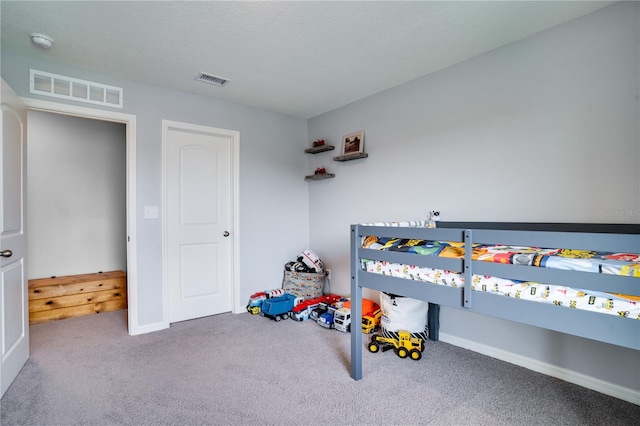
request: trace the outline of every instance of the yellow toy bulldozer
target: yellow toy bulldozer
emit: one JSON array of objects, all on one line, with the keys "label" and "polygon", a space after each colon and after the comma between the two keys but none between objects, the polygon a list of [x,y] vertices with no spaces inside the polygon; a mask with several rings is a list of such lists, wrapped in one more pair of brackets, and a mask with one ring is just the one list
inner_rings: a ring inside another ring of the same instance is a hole
[{"label": "yellow toy bulldozer", "polygon": [[416,361],[421,359],[424,348],[424,343],[422,338],[416,337],[412,337],[410,332],[406,331],[398,331],[398,338],[386,337],[376,334],[371,337],[371,341],[368,346],[369,352],[376,353],[382,350],[383,352],[394,348],[396,353],[400,358],[406,358],[407,356]]}]

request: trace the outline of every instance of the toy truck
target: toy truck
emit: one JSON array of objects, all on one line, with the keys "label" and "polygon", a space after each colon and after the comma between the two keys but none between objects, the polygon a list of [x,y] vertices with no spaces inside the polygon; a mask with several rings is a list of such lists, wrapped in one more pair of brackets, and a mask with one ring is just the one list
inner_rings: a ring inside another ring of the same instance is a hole
[{"label": "toy truck", "polygon": [[251,314],[256,315],[260,313],[262,305],[265,300],[269,298],[280,296],[284,295],[284,290],[280,289],[273,289],[275,290],[257,292],[251,295],[248,304],[246,308]]},{"label": "toy truck", "polygon": [[292,312],[292,317],[295,321],[302,322],[307,320],[310,318],[311,312],[319,305],[314,305],[316,306],[308,306],[299,311],[295,312]]},{"label": "toy truck", "polygon": [[335,298],[336,300],[340,298],[340,296],[332,295],[323,295],[317,297],[305,300],[297,305],[292,312],[292,318],[298,321],[303,321],[309,319],[311,312],[318,307],[320,303],[329,301]]},{"label": "toy truck", "polygon": [[[329,304],[332,304],[342,299],[342,297],[334,294],[327,294],[329,295],[324,295],[314,298],[305,300],[297,305],[292,312],[292,318],[298,321],[304,321],[310,318],[313,311],[317,309],[322,302]],[[317,319],[317,317],[313,319]]]},{"label": "toy truck", "polygon": [[394,348],[396,353],[400,358],[405,358],[408,356],[414,360],[420,360],[424,349],[424,344],[423,339],[416,337],[412,337],[410,332],[404,330],[398,331],[398,339],[390,337],[386,337],[376,334],[372,335],[371,340],[368,346],[369,352],[376,353],[382,350],[383,352]]},{"label": "toy truck", "polygon": [[330,329],[334,327],[334,317],[335,313],[338,308],[333,305],[327,305],[327,310],[318,317],[316,323],[323,327]]},{"label": "toy truck", "polygon": [[322,326],[330,329],[335,327],[335,317],[339,309],[343,309],[344,304],[349,302],[344,298],[340,298],[336,300],[321,303],[320,307],[323,308],[323,312],[320,313],[317,318],[317,323]]},{"label": "toy truck", "polygon": [[[299,310],[296,305],[293,312],[293,318],[299,321],[310,319],[317,321],[319,316],[327,311],[328,306],[343,300],[342,296],[339,296],[335,294],[329,294],[312,299],[308,299],[314,301],[310,306],[302,306]],[[306,301],[301,303],[303,304],[309,301]]]},{"label": "toy truck", "polygon": [[302,299],[291,294],[285,293],[284,295],[277,297],[269,298],[263,301],[260,314],[266,317],[279,321],[290,318],[292,309],[299,303],[303,300]]},{"label": "toy truck", "polygon": [[363,315],[362,320],[362,332],[369,334],[375,332],[379,329],[382,314],[381,309],[377,309],[372,313],[367,315]]},{"label": "toy truck", "polygon": [[348,332],[350,331],[351,323],[351,313],[350,308],[344,306],[336,310],[333,321],[334,321],[334,328],[339,331]]},{"label": "toy truck", "polygon": [[256,315],[260,313],[263,301],[267,298],[265,292],[257,292],[250,296],[250,298],[247,307],[246,306],[247,311],[254,315]]},{"label": "toy truck", "polygon": [[311,310],[309,317],[310,320],[318,322],[317,321],[317,320],[323,313],[327,312],[328,308],[327,304],[321,303],[315,309]]},{"label": "toy truck", "polygon": [[311,312],[310,317],[311,320],[318,322],[319,318],[327,312],[328,312],[329,307],[328,303],[323,301]]},{"label": "toy truck", "polygon": [[[350,332],[351,328],[351,320],[350,301],[346,301],[340,309],[336,311],[334,321],[334,328],[339,331],[346,332]],[[379,305],[374,301],[367,299],[362,299],[362,304],[363,332],[365,329],[365,318],[367,318],[367,322],[375,318],[375,312],[380,309]],[[372,331],[364,331],[369,333]]]},{"label": "toy truck", "polygon": [[308,319],[312,311],[313,310],[318,307],[321,301],[325,299],[321,296],[320,297],[309,299],[302,302],[293,308],[292,313],[292,318],[295,320],[300,322]]}]

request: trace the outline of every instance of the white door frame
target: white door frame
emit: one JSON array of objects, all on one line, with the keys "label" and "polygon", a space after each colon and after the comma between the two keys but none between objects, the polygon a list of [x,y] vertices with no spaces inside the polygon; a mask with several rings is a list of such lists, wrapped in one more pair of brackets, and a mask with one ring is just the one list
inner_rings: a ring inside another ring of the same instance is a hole
[{"label": "white door frame", "polygon": [[185,131],[214,134],[229,137],[231,141],[231,199],[231,222],[230,236],[232,248],[231,253],[232,308],[234,313],[242,312],[239,287],[240,270],[239,261],[240,242],[239,235],[239,152],[240,135],[239,131],[230,130],[167,120],[162,120],[162,127],[162,230],[163,298],[163,320],[165,329],[170,326],[169,320],[168,285],[168,263],[167,258],[168,248],[166,207],[167,176],[166,178],[167,164],[166,152],[167,148],[167,131],[172,128]]},{"label": "white door frame", "polygon": [[127,173],[126,186],[127,260],[127,281],[128,331],[130,335],[136,335],[144,332],[140,327],[138,321],[137,255],[136,242],[136,148],[136,116],[113,111],[102,110],[22,97],[21,98],[29,110],[35,110],[91,119],[121,123],[126,124],[126,169]]}]

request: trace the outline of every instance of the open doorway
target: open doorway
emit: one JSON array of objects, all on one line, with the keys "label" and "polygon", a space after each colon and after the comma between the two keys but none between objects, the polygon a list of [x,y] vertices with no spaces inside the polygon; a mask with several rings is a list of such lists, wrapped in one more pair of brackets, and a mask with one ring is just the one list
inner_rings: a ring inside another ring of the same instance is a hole
[{"label": "open doorway", "polygon": [[126,309],[127,236],[126,231],[126,125],[122,123],[90,119],[41,111],[28,111],[27,176],[27,201],[29,304],[29,315],[31,324],[110,311]]},{"label": "open doorway", "polygon": [[[30,279],[45,274],[49,275],[82,273],[94,270],[98,272],[116,268],[126,270],[126,304],[128,308],[128,330],[131,335],[138,334],[136,293],[136,260],[134,243],[135,225],[135,117],[131,115],[36,100],[24,99],[29,111],[28,126],[45,126],[30,136],[38,137],[38,132],[44,132],[51,145],[43,147],[46,152],[39,152],[37,162],[51,173],[56,173],[54,164],[46,165],[47,158],[59,168],[71,168],[76,170],[57,170],[68,180],[74,171],[84,173],[85,178],[74,178],[81,181],[61,190],[65,197],[44,196],[28,202],[32,209],[49,210],[58,218],[55,224],[40,216],[33,224],[35,234],[29,243],[35,243],[39,237],[48,240],[40,247],[28,248],[34,253],[33,268],[28,266]],[[56,232],[72,237],[76,233],[75,242],[85,249],[71,248],[74,243],[66,242],[66,249],[55,245]],[[114,147],[107,147],[105,141],[96,141],[97,137],[87,138],[93,133],[119,135]],[[96,250],[85,245],[94,237],[106,246]],[[62,152],[52,152],[55,137]],[[110,175],[104,170],[112,167],[120,176]],[[58,230],[42,230],[48,226],[62,228]],[[61,162],[61,155],[72,156]],[[71,141],[74,132],[79,140]],[[77,143],[82,143],[86,144],[79,150]],[[34,168],[28,164],[28,175]],[[92,161],[91,155],[102,157]],[[42,176],[37,176],[36,180],[42,182]],[[114,234],[110,237],[103,237],[110,232]],[[29,213],[29,222],[33,219],[33,215]],[[34,145],[42,145],[37,139]],[[85,162],[94,162],[89,167]],[[62,179],[60,186],[66,186]],[[75,191],[70,197],[68,191]]]}]

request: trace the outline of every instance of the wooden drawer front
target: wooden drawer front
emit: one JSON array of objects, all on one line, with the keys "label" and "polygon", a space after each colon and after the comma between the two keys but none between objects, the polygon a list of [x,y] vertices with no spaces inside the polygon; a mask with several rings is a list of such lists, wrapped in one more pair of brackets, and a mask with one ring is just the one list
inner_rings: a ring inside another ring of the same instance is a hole
[{"label": "wooden drawer front", "polygon": [[29,319],[31,324],[116,310],[127,309],[126,273],[120,271],[100,273],[29,280]]}]

